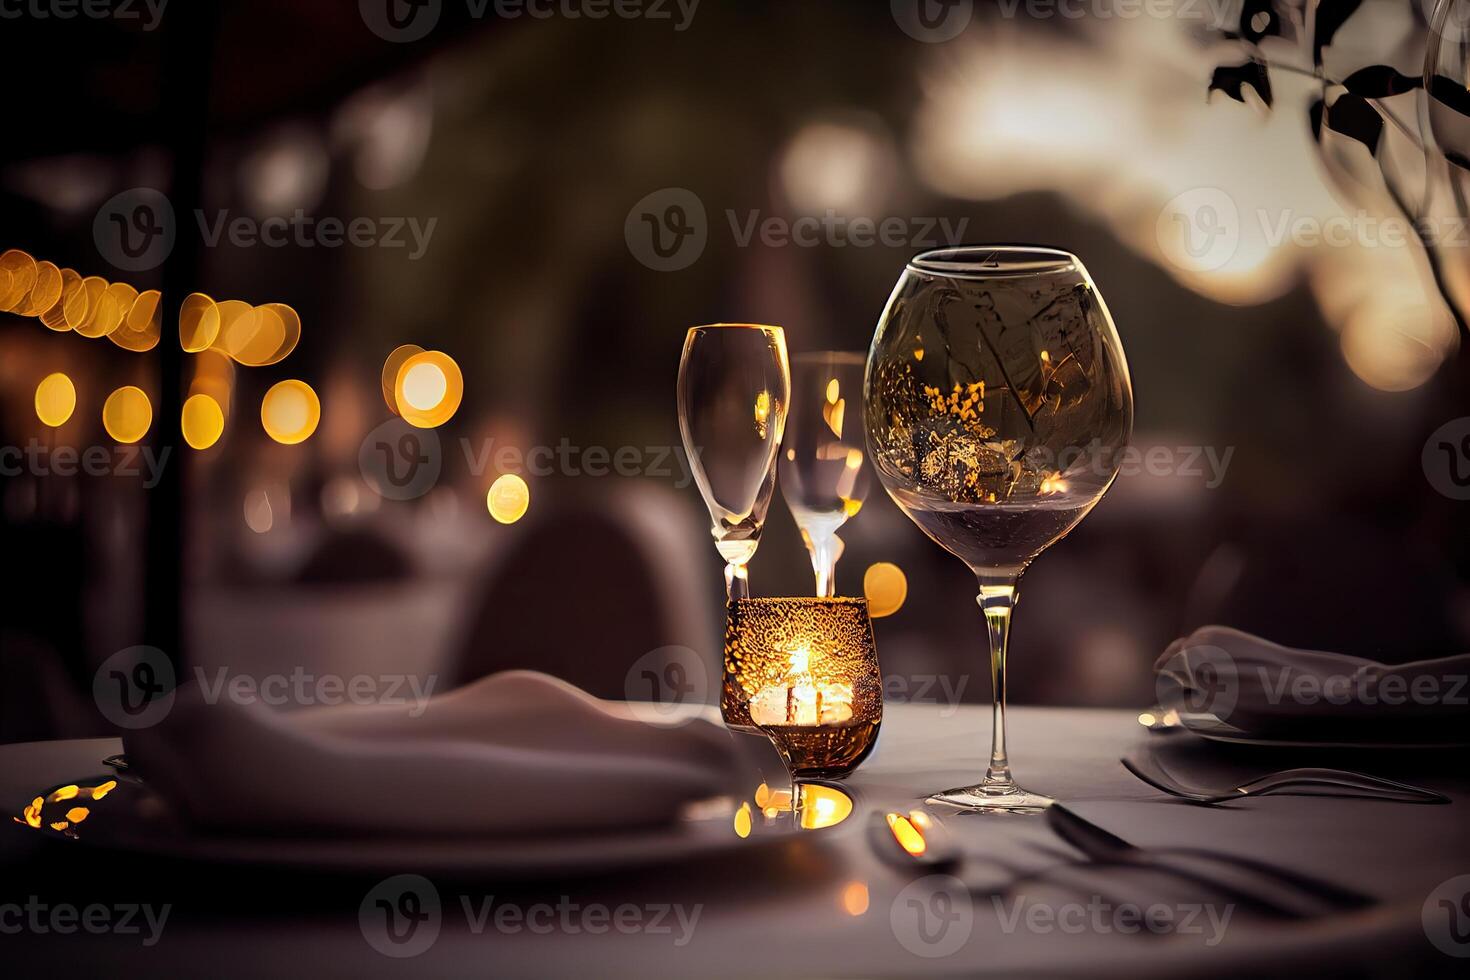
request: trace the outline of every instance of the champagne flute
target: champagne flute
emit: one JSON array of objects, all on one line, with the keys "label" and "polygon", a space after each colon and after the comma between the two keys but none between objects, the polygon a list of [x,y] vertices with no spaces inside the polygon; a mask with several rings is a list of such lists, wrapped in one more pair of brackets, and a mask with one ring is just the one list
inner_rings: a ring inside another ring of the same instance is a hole
[{"label": "champagne flute", "polygon": [[870,457],[887,492],[926,535],[966,563],[976,576],[990,645],[993,698],[992,751],[983,782],[938,793],[929,801],[982,811],[1037,812],[1053,801],[1021,788],[1013,778],[1006,746],[1005,720],[1007,643],[1021,574],[1040,552],[1063,537],[1091,510],[1112,483],[1132,426],[1132,387],[1121,344],[1104,302],[1080,260],[1064,251],[1028,246],[969,246],[924,252],[908,262],[880,319],[866,365],[864,411]]},{"label": "champagne flute", "polygon": [[835,597],[835,566],[843,545],[836,532],[859,511],[868,493],[868,470],[865,466],[859,407],[865,358],[861,353],[827,351],[801,354],[794,356],[792,407],[779,464],[781,491],[810,553],[819,597]]},{"label": "champagne flute", "polygon": [[757,547],[776,478],[776,460],[784,431],[790,397],[790,372],[783,330],[779,327],[745,324],[721,324],[691,328],[686,335],[679,370],[677,393],[680,434],[697,484],[709,511],[716,548],[725,561],[727,599],[749,597],[747,566]]}]

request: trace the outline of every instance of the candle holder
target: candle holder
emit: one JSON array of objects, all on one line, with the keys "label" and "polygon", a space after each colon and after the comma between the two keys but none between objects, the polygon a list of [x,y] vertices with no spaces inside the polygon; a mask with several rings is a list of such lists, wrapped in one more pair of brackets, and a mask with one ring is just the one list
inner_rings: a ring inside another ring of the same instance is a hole
[{"label": "candle holder", "polygon": [[876,741],[882,713],[882,685],[866,598],[734,598],[727,607],[721,710],[727,726],[738,731],[766,734],[776,746],[793,777],[832,778],[849,774],[865,759]]}]

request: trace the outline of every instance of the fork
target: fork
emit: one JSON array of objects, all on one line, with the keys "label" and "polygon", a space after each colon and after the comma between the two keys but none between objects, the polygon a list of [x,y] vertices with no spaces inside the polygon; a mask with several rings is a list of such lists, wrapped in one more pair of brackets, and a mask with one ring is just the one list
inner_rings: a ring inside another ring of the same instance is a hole
[{"label": "fork", "polygon": [[1165,772],[1155,761],[1124,757],[1120,762],[1137,778],[1170,795],[1201,804],[1218,804],[1247,797],[1305,788],[1340,790],[1336,795],[1357,796],[1411,803],[1442,804],[1451,802],[1449,798],[1440,793],[1379,777],[1328,768],[1295,768],[1267,774],[1231,787],[1213,788],[1187,785]]}]

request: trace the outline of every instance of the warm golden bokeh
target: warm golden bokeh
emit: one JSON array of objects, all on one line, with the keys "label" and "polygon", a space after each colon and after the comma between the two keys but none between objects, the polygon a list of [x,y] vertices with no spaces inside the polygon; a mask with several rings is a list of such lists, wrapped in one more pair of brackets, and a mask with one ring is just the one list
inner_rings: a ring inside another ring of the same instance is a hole
[{"label": "warm golden bokeh", "polygon": [[35,408],[37,416],[42,423],[50,427],[58,427],[64,424],[71,418],[76,406],[76,392],[73,382],[66,374],[57,372],[47,376],[38,386],[35,393]]},{"label": "warm golden bokeh", "polygon": [[528,510],[530,497],[529,488],[525,480],[516,474],[503,474],[494,481],[487,494],[487,507],[492,517],[498,522],[504,524],[513,524],[520,520]]},{"label": "warm golden bokeh", "polygon": [[18,249],[11,249],[0,254],[0,310],[10,310],[30,293],[38,275],[36,261],[28,254]]},{"label": "warm golden bokeh", "polygon": [[118,443],[127,444],[136,443],[145,436],[152,422],[152,408],[150,400],[143,390],[135,386],[124,386],[114,391],[107,399],[103,408],[103,424],[108,434]]},{"label": "warm golden bokeh", "polygon": [[384,400],[390,410],[397,414],[401,414],[397,403],[396,387],[398,375],[405,361],[417,354],[423,353],[424,349],[416,344],[404,344],[394,349],[385,360],[381,375],[381,383]]},{"label": "warm golden bokeh", "polygon": [[179,320],[179,338],[182,349],[187,352],[195,353],[208,349],[215,341],[220,331],[221,318],[218,304],[208,295],[201,293],[192,293],[186,297],[180,307]]},{"label": "warm golden bokeh", "polygon": [[61,270],[53,263],[44,261],[37,264],[35,281],[29,293],[20,299],[12,309],[23,316],[38,317],[53,306],[60,297],[62,284]]},{"label": "warm golden bokeh", "polygon": [[72,323],[67,315],[67,305],[81,288],[82,278],[75,270],[65,268],[60,270],[61,282],[60,291],[57,299],[40,317],[41,321],[47,328],[59,332],[66,332],[72,330]]},{"label": "warm golden bokeh", "polygon": [[321,419],[321,404],[316,392],[304,382],[293,378],[278,383],[268,390],[262,401],[261,410],[262,425],[272,440],[285,445],[300,444],[316,431]]},{"label": "warm golden bokeh", "polygon": [[463,397],[463,376],[456,362],[447,354],[437,351],[425,351],[408,356],[403,362],[396,377],[394,391],[396,405],[400,415],[410,424],[420,428],[433,428],[448,422],[458,410]]},{"label": "warm golden bokeh", "polygon": [[108,286],[107,281],[96,275],[84,279],[78,292],[73,298],[74,304],[66,309],[66,320],[78,335],[89,338],[97,338],[107,333],[105,321],[98,325],[102,312],[102,298]]},{"label": "warm golden bokeh", "polygon": [[192,449],[203,450],[212,447],[222,436],[224,428],[224,413],[218,402],[208,394],[193,394],[185,401],[181,415],[181,428],[184,439]]},{"label": "warm golden bokeh", "polygon": [[145,352],[154,348],[159,343],[161,335],[161,293],[156,290],[148,290],[138,295],[118,328],[107,336],[118,347],[135,352]]},{"label": "warm golden bokeh", "polygon": [[899,611],[907,598],[907,581],[904,572],[895,564],[884,562],[872,564],[864,573],[863,590],[869,604],[869,613],[874,618],[886,617]]}]

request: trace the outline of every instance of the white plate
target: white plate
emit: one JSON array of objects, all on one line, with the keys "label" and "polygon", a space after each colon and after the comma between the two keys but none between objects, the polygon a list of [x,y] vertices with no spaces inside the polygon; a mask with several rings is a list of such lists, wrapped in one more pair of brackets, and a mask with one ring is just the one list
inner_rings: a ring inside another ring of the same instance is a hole
[{"label": "white plate", "polygon": [[[689,808],[689,815],[669,826],[540,838],[507,836],[493,839],[439,838],[249,837],[213,834],[192,829],[173,818],[166,803],[138,780],[123,775],[103,774],[76,780],[77,785],[91,788],[115,779],[119,785],[100,800],[89,800],[85,791],[73,799],[53,802],[48,798],[55,787],[46,787],[40,827],[32,830],[60,842],[165,859],[349,873],[390,874],[406,871],[443,876],[487,876],[522,879],[571,874],[585,874],[740,854],[754,854],[781,847],[805,847],[815,839],[860,823],[858,819],[816,832],[795,827],[788,812],[768,819],[755,807],[748,837],[736,833],[734,816],[738,801],[709,801]],[[57,831],[50,825],[64,820],[67,809],[84,804],[90,811],[84,821]]]}]

